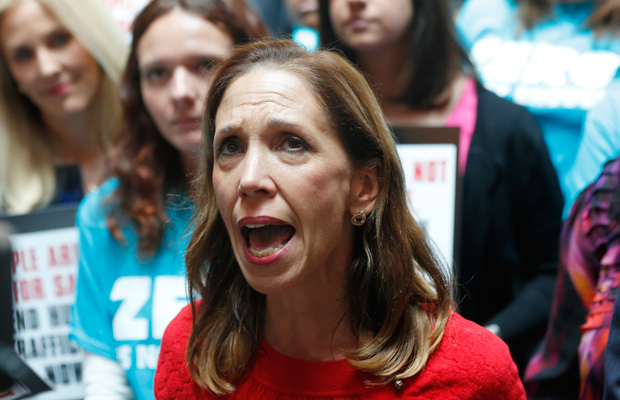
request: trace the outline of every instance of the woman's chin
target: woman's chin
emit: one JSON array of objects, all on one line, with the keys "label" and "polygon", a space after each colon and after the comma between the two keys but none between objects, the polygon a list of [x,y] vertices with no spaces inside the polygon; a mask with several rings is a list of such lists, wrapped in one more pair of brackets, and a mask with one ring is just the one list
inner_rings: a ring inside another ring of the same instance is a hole
[{"label": "woman's chin", "polygon": [[243,252],[238,259],[241,269],[245,278],[253,289],[265,295],[280,293],[284,291],[291,285],[286,283],[291,281],[291,277],[301,257],[295,256],[294,251],[293,241],[289,240],[282,248],[272,252],[267,251],[272,254],[257,255],[257,251],[248,249],[248,245],[244,246]]}]

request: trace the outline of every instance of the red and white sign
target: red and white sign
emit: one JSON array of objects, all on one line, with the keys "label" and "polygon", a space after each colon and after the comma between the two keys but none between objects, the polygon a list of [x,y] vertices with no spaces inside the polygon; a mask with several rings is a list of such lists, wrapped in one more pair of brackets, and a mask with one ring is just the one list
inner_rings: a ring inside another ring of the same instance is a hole
[{"label": "red and white sign", "polygon": [[13,293],[15,333],[15,347],[18,354],[40,378],[50,385],[54,389],[31,398],[39,400],[56,400],[79,399],[83,397],[81,365],[84,352],[74,343],[69,341],[69,332],[70,310],[75,298],[75,288],[77,273],[77,229],[72,227],[28,233],[14,234],[9,237],[12,251]]},{"label": "red and white sign", "polygon": [[457,175],[457,145],[448,143],[430,144],[417,143],[419,144],[398,144],[397,148],[404,172],[409,205],[417,221],[423,225],[447,264],[452,268],[454,256],[454,251]]}]

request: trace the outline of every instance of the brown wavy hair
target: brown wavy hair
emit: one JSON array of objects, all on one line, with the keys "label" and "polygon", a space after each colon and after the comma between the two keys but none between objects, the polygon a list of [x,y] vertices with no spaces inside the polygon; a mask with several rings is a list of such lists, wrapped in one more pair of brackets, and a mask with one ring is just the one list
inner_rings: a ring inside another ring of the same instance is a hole
[{"label": "brown wavy hair", "polygon": [[[352,323],[351,329],[359,340],[359,348],[347,355],[349,362],[361,370],[372,373],[382,382],[414,375],[423,369],[430,354],[442,338],[452,304],[451,281],[437,259],[423,229],[413,218],[406,203],[404,178],[394,139],[373,92],[363,76],[347,61],[337,53],[327,51],[309,52],[288,40],[254,43],[237,48],[216,74],[208,95],[203,121],[203,159],[196,185],[196,227],[186,255],[186,261],[194,319],[186,355],[191,376],[201,386],[219,394],[233,393],[236,384],[250,368],[261,335],[265,310],[265,296],[251,288],[243,276],[233,252],[229,236],[217,206],[212,180],[214,161],[213,141],[215,130],[215,115],[226,90],[235,79],[258,68],[293,73],[306,83],[337,131],[348,154],[360,165],[376,165],[379,170],[379,188],[376,206],[363,227],[356,231],[354,258],[348,270],[347,296]],[[198,308],[193,301],[198,297],[203,298]]]},{"label": "brown wavy hair", "polygon": [[183,191],[188,179],[181,165],[179,152],[163,138],[145,107],[140,88],[140,75],[137,51],[138,45],[145,32],[154,21],[176,8],[198,15],[227,31],[236,45],[267,36],[267,30],[258,16],[243,0],[152,0],[138,15],[133,24],[132,35],[133,39],[127,64],[122,80],[120,93],[123,115],[123,130],[112,153],[112,162],[113,174],[119,179],[119,186],[110,198],[110,202],[115,206],[107,216],[109,229],[117,240],[123,242],[122,226],[128,220],[134,223],[139,241],[139,252],[144,255],[150,255],[156,252],[162,239],[167,220],[166,209],[166,193]]},{"label": "brown wavy hair", "polygon": [[[446,0],[411,0],[414,12],[407,34],[409,38],[409,53],[412,59],[412,69],[410,73],[410,79],[399,98],[392,100],[419,109],[436,109],[444,106],[451,100],[444,95],[450,87],[456,76],[461,72],[474,76],[474,68],[466,53],[458,43],[451,12]],[[354,64],[358,64],[356,52],[345,44],[335,31],[331,22],[329,0],[319,0],[320,22],[320,39],[322,48],[340,51]]]},{"label": "brown wavy hair", "polygon": [[[597,36],[607,33],[611,33],[617,36],[620,35],[620,0],[595,0],[593,10],[591,14],[585,22],[585,26],[592,28]],[[525,29],[530,29],[550,15],[557,0],[516,0],[519,5],[519,16]]]}]

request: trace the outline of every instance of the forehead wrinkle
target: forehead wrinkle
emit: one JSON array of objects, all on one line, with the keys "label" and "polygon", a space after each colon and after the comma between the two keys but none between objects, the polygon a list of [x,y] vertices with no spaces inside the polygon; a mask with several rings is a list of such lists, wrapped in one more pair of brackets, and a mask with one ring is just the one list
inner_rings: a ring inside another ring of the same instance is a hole
[{"label": "forehead wrinkle", "polygon": [[[295,119],[296,114],[288,114],[287,110],[305,110],[310,106],[321,114],[318,118],[314,118],[315,123],[321,128],[331,127],[331,121],[329,116],[324,115],[324,111],[314,93],[307,86],[303,80],[292,74],[289,79],[278,82],[272,80],[252,79],[239,84],[239,80],[233,81],[225,92],[216,114],[216,120],[225,117],[223,128],[215,130],[219,133],[229,133],[241,129],[246,125],[253,122],[256,117],[256,113],[263,114],[265,123],[270,126],[282,128],[288,127],[293,128],[302,126]],[[299,98],[300,90],[308,93],[310,96],[303,95]],[[248,75],[242,75],[238,79],[243,80]]]},{"label": "forehead wrinkle", "polygon": [[[224,113],[230,113],[227,119],[232,118],[234,122],[220,130],[222,133],[230,131],[229,126],[237,126],[253,118],[253,113],[265,111],[269,113],[271,108],[275,106],[275,112],[279,114],[287,109],[301,109],[305,105],[276,92],[254,92],[250,94],[246,93],[243,94],[243,101],[236,100],[241,96],[237,93],[228,93],[232,97],[226,101],[225,107],[220,107],[216,113],[216,119],[220,111]],[[234,99],[234,103],[229,100]],[[238,123],[236,120],[242,120]]]},{"label": "forehead wrinkle", "polygon": [[[232,82],[224,95],[239,96],[240,92],[246,97],[251,98],[239,103],[234,106],[251,105],[255,103],[266,102],[270,102],[282,105],[288,105],[285,103],[292,103],[301,105],[293,96],[287,96],[287,92],[296,93],[300,88],[300,84],[306,90],[308,90],[303,81],[295,75],[291,75],[283,82],[278,82],[268,79],[252,79],[248,82],[244,82],[244,86],[239,86],[239,81],[254,73],[261,73],[261,71],[256,71],[240,76]],[[271,71],[264,71],[268,78]],[[285,101],[278,101],[278,97],[284,100]]]},{"label": "forehead wrinkle", "polygon": [[263,91],[246,92],[244,97],[251,97],[234,105],[234,107],[248,106],[253,107],[268,106],[271,104],[291,108],[298,108],[304,106],[294,99],[289,97],[282,93],[277,91],[267,90]]}]

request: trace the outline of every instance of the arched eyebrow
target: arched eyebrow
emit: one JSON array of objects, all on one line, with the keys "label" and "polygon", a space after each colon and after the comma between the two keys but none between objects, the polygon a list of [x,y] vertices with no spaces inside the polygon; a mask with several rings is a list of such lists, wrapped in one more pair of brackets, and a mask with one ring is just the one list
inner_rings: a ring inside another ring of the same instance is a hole
[{"label": "arched eyebrow", "polygon": [[[74,39],[74,37],[69,30],[62,26],[59,26],[54,28],[44,35],[43,38],[46,41],[50,41],[55,37],[59,35],[67,35]],[[17,51],[29,50],[31,47],[31,43],[19,43],[13,44],[9,43],[9,44],[5,46],[7,53],[13,53]]]},{"label": "arched eyebrow", "polygon": [[52,38],[57,35],[68,35],[72,37],[73,37],[73,34],[66,28],[62,26],[58,26],[45,35],[48,40]]},{"label": "arched eyebrow", "polygon": [[220,129],[216,129],[214,133],[216,135],[227,134],[238,131],[240,126],[237,124],[229,124]]},{"label": "arched eyebrow", "polygon": [[274,127],[282,129],[299,130],[302,128],[299,125],[292,122],[276,118],[271,118],[268,120],[268,124],[270,127]]},{"label": "arched eyebrow", "polygon": [[[139,68],[141,72],[152,68],[163,67],[170,65],[174,65],[180,62],[173,57],[161,57],[157,58],[153,58],[152,60],[143,61],[141,64],[139,61]],[[206,54],[194,54],[183,59],[180,63],[185,64],[198,63],[196,62],[205,61],[213,63],[216,65],[222,62],[224,58],[219,56],[205,53]]]}]

